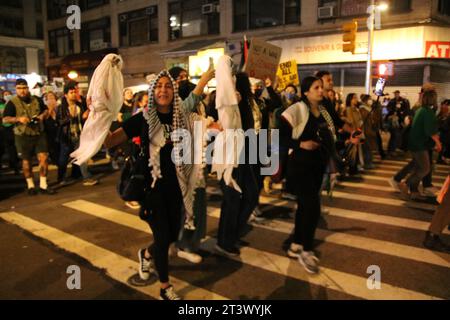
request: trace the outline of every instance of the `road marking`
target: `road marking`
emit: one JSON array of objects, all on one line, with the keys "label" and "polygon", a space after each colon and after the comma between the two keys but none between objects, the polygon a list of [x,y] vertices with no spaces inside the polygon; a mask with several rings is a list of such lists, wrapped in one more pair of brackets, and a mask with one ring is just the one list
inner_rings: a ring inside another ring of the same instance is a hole
[{"label": "road marking", "polygon": [[[327,206],[322,206],[330,212],[325,216],[334,216],[349,219],[388,225],[390,226],[399,227],[422,231],[428,231],[431,222],[422,221],[411,219],[394,217],[385,215],[350,210]],[[275,206],[279,206],[288,208],[292,210],[296,210],[296,202],[279,199],[266,197],[261,196],[260,199],[260,203]],[[450,234],[450,231],[444,230],[443,234]]]},{"label": "road marking", "polygon": [[[395,173],[404,167],[403,165],[391,165],[380,163],[376,163],[376,169],[386,169]],[[441,174],[446,176],[447,175],[450,173],[450,168],[449,166],[446,170],[442,170],[434,168],[433,171],[433,173]],[[368,170],[371,171],[371,169]]]},{"label": "road marking", "polygon": [[[101,269],[105,269],[108,276],[117,281],[122,283],[155,299],[159,299],[159,283],[157,282],[149,286],[143,287],[138,287],[130,286],[127,282],[128,279],[137,273],[138,262],[127,258],[72,235],[27,217],[15,212],[0,213],[0,218],[8,222],[18,226],[38,237],[48,240],[56,246],[70,252],[74,253],[87,260],[94,266]],[[171,281],[178,293],[183,294],[185,299],[190,300],[218,299],[222,300],[227,298],[204,289],[200,288],[181,280],[171,277]]]},{"label": "road marking", "polygon": [[[419,248],[376,239],[353,235],[344,233],[332,232],[322,229],[316,229],[316,239],[331,243],[378,253],[435,265],[450,268],[450,254],[436,252],[426,249]],[[294,223],[273,219],[268,221],[268,225],[262,224],[253,224],[254,226],[277,232],[281,232],[290,235],[294,227]],[[216,218],[220,218],[220,208],[208,208],[208,215]]]},{"label": "road marking", "polygon": [[[364,170],[365,173],[376,174],[389,174],[393,176],[397,172],[393,171],[383,170],[377,169],[374,169],[370,170]],[[442,175],[434,173],[432,179],[433,177],[433,180],[445,181],[447,175]]]},{"label": "road marking", "polygon": [[[388,183],[388,182],[390,179],[390,177],[383,177],[371,175],[364,175],[364,174],[360,176],[365,180],[367,179],[370,180],[384,181]],[[433,185],[437,187],[442,187],[443,185],[443,183],[437,182],[433,182]]]},{"label": "road marking", "polygon": [[[450,255],[443,253],[438,253],[428,250],[365,237],[357,236],[341,233],[332,233],[326,230],[318,229],[316,235],[317,238],[326,242],[380,253],[402,258],[445,267],[450,268]],[[140,226],[141,222],[138,217],[123,211],[122,215],[116,216],[110,216],[106,214],[101,218],[117,224],[126,226],[137,230],[141,230]],[[99,217],[99,212],[93,212],[103,207],[102,212],[108,212],[109,208],[96,204],[83,200],[77,200],[63,205],[79,211]],[[271,220],[269,225],[254,224],[255,226],[274,231],[290,234],[294,224],[276,220]],[[220,218],[220,208],[216,208],[208,207],[208,216],[216,218]],[[263,251],[259,251],[260,254],[267,254]],[[131,217],[122,217],[127,215]]]}]

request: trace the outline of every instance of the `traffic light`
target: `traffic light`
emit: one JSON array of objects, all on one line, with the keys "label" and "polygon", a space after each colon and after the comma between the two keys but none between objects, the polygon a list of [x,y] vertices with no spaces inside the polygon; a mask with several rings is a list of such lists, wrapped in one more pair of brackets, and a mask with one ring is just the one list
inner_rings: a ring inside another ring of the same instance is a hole
[{"label": "traffic light", "polygon": [[358,26],[358,24],[356,20],[351,21],[353,22],[343,24],[342,28],[344,32],[343,37],[343,52],[350,52],[354,54],[356,47],[356,37]]}]

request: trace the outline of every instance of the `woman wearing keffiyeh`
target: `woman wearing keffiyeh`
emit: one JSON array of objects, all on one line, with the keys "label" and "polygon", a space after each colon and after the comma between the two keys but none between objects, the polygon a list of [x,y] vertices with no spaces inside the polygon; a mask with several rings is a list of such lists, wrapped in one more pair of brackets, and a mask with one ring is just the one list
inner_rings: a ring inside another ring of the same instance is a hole
[{"label": "woman wearing keffiyeh", "polygon": [[[137,114],[124,123],[122,127],[107,137],[105,145],[110,147],[134,137],[141,137],[141,143],[149,161],[149,169],[146,173],[146,197],[141,203],[141,217],[148,222],[153,232],[154,242],[148,249],[141,249],[138,254],[140,263],[139,275],[143,280],[147,280],[153,271],[153,262],[161,284],[160,298],[164,300],[176,300],[180,299],[169,282],[168,271],[168,252],[170,244],[176,241],[181,227],[183,215],[185,216],[184,228],[193,229],[193,212],[194,190],[204,181],[203,176],[204,163],[194,164],[188,164],[179,160],[186,155],[180,155],[179,146],[185,143],[183,133],[194,137],[194,122],[199,121],[203,133],[208,125],[207,120],[192,112],[199,102],[205,86],[214,76],[214,70],[210,70],[203,74],[197,86],[187,99],[182,102],[179,96],[177,84],[165,69],[152,81],[149,91],[149,105],[143,112]],[[194,148],[194,143],[190,143],[187,150],[182,151],[192,154],[201,152],[200,159],[203,157],[204,145],[199,148]]]}]

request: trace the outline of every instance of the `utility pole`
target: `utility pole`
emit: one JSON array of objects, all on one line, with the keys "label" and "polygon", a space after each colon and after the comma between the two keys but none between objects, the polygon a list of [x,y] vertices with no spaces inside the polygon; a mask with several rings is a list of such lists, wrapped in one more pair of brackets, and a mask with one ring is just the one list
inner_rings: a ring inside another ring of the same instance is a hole
[{"label": "utility pole", "polygon": [[375,15],[376,11],[375,0],[371,0],[371,4],[369,8],[369,14],[370,14],[368,22],[368,51],[367,55],[366,76],[366,80],[365,84],[366,90],[366,94],[370,95],[371,85],[372,80],[371,79],[371,67],[372,63],[373,43],[374,35]]}]

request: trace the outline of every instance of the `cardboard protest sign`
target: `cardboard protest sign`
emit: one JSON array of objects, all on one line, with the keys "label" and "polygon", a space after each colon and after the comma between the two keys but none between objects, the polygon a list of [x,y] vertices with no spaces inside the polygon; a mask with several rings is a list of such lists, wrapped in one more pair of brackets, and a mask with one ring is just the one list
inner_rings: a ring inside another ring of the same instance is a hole
[{"label": "cardboard protest sign", "polygon": [[270,78],[274,83],[276,76],[276,74],[281,55],[282,49],[257,38],[253,38],[251,41],[250,48],[247,61],[245,67],[245,72],[251,77],[263,80]]},{"label": "cardboard protest sign", "polygon": [[296,60],[289,60],[291,61],[284,62],[280,64],[277,73],[278,85],[280,89],[284,89],[288,84],[292,84],[296,86],[300,85],[299,84],[299,79],[297,65]]}]

